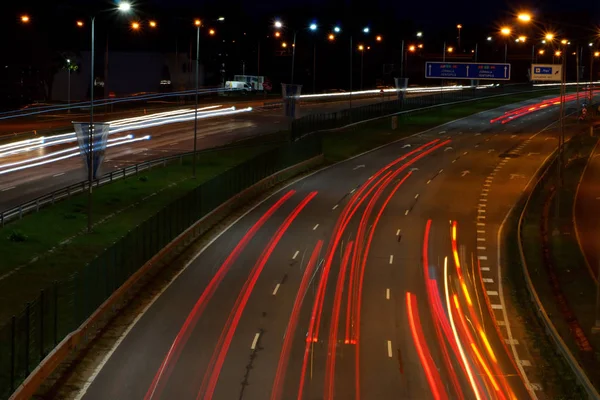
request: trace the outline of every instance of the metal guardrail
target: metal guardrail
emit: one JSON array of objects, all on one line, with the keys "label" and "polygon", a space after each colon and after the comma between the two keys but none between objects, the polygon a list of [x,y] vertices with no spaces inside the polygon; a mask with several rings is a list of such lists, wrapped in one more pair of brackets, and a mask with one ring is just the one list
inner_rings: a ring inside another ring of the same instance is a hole
[{"label": "metal guardrail", "polygon": [[520,215],[517,228],[518,245],[523,273],[527,289],[530,295],[531,300],[536,308],[536,313],[543,324],[547,335],[553,343],[557,353],[561,355],[572,371],[579,385],[587,392],[588,399],[600,400],[600,395],[589,379],[584,371],[563,340],[550,319],[536,291],[530,275],[524,253],[522,241],[522,228],[524,217],[533,196],[547,177],[548,172],[551,171],[557,159],[555,150],[548,158],[546,162],[547,165],[539,171],[534,185],[529,189],[529,193],[526,200]]},{"label": "metal guardrail", "polygon": [[[393,107],[381,108],[388,113],[376,117],[350,123],[350,119],[341,116],[346,110],[330,113],[309,115],[315,122],[320,124],[323,128],[308,132],[294,138],[296,140],[316,132],[334,130],[393,116],[406,116],[442,107],[482,100],[513,95],[521,93],[548,92],[548,88],[528,91],[518,91],[449,102],[425,106],[397,112]],[[87,180],[57,190],[14,207],[0,212],[0,228],[11,220],[20,219],[27,213],[36,212],[42,207],[85,191],[89,189],[89,184]],[[190,152],[143,162],[115,171],[106,174],[92,183],[93,187],[99,187],[119,179],[138,174],[141,171],[158,166],[164,166],[171,162],[194,154]],[[260,107],[265,109],[281,107],[282,102],[272,102]],[[363,108],[377,106],[381,107],[381,104],[397,103],[393,100],[355,108],[354,111]],[[205,151],[213,151],[225,148],[234,148],[229,146],[210,149]],[[346,123],[342,126],[338,126],[342,120]]]}]

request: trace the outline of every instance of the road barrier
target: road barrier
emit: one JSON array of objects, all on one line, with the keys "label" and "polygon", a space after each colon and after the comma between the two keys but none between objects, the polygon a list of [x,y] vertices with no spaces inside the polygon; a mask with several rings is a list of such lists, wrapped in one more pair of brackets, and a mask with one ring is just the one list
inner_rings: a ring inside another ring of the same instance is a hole
[{"label": "road barrier", "polygon": [[544,167],[539,170],[534,183],[532,187],[528,188],[529,192],[528,196],[523,196],[520,205],[522,209],[519,217],[517,230],[518,238],[518,245],[525,283],[537,315],[544,327],[547,335],[549,339],[553,344],[557,353],[562,357],[573,373],[578,385],[587,393],[587,398],[596,400],[600,399],[600,395],[589,379],[584,371],[565,343],[553,324],[544,307],[538,295],[530,276],[523,248],[522,237],[522,233],[523,221],[531,200],[543,187],[550,177],[549,172],[552,171],[557,160],[556,155],[548,157],[548,161]]},{"label": "road barrier", "polygon": [[322,161],[321,138],[317,135],[310,139],[286,144],[261,154],[205,182],[164,208],[120,239],[79,272],[45,290],[21,312],[0,328],[0,399],[6,399],[17,388],[14,399],[25,399],[33,395],[42,382],[74,351],[83,348],[114,314],[123,307],[144,281],[194,240],[214,226],[233,210],[250,201],[263,191],[305,169]]}]

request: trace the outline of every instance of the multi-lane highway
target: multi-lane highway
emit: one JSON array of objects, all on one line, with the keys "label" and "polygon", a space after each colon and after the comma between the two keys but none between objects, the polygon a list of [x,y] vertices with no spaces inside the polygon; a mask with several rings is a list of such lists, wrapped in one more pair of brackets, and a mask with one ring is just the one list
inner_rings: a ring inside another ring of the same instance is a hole
[{"label": "multi-lane highway", "polygon": [[[81,157],[75,156],[77,144],[74,135],[49,136],[46,140],[18,140],[19,145],[15,148],[15,143],[0,143],[0,210],[5,210],[36,198],[50,192],[81,181],[86,177]],[[172,121],[164,125],[139,128],[138,123],[155,121],[165,114],[178,118],[177,110],[164,111],[148,115],[110,120],[112,129],[125,122],[140,118],[127,124],[131,129],[120,129],[118,134],[111,134],[111,139],[101,171],[105,173],[144,161],[187,152],[193,150],[193,108],[183,108],[178,110],[187,110],[187,121],[176,123]],[[284,118],[282,109],[269,110],[249,108],[247,103],[239,104],[235,112],[225,112],[221,115],[218,110],[232,110],[230,105],[202,106],[200,115],[208,118],[200,119],[198,131],[198,148],[201,150],[229,144],[258,135],[273,133],[287,129],[288,119]],[[316,104],[307,104],[300,109],[300,113],[305,115],[318,112],[331,112],[349,107],[348,99]],[[378,98],[368,98],[353,101],[354,106],[369,104],[382,100]],[[69,120],[85,120],[88,115],[72,115]]]},{"label": "multi-lane highway", "polygon": [[542,387],[526,346],[513,327],[519,322],[501,285],[504,266],[498,235],[505,217],[543,161],[556,145],[555,131],[545,128],[556,115],[551,107],[504,124],[489,122],[511,106],[461,119],[325,169],[288,185],[241,217],[205,248],[138,318],[98,365],[87,365],[86,373],[72,375],[59,394],[60,398],[109,399],[303,399],[472,398],[523,399],[537,396]]}]

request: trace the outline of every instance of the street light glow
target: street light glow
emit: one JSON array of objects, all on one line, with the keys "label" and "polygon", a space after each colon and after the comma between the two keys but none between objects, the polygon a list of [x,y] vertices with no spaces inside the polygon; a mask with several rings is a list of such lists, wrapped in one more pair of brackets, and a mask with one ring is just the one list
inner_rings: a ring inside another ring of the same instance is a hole
[{"label": "street light glow", "polygon": [[490,36],[488,36],[487,39],[488,41],[492,41],[492,37]]},{"label": "street light glow", "polygon": [[414,45],[410,45],[408,49],[410,52],[414,52],[416,51],[416,47]]},{"label": "street light glow", "polygon": [[562,45],[567,44],[568,44],[568,41],[566,39],[562,39],[564,40],[561,40],[561,44],[564,44]]},{"label": "street light glow", "polygon": [[283,48],[287,48],[287,43],[286,42],[282,42],[282,46]]},{"label": "street light glow", "polygon": [[452,53],[454,51],[453,47],[448,47],[447,51],[448,53]]},{"label": "street light glow", "polygon": [[595,53],[594,51],[594,56],[596,57],[600,57],[600,51],[596,51]]},{"label": "street light glow", "polygon": [[328,36],[328,40],[333,41],[335,38],[334,34],[329,34]]},{"label": "street light glow", "polygon": [[523,43],[526,42],[526,37],[524,36],[519,36],[518,39],[518,41],[523,42]]},{"label": "street light glow", "polygon": [[363,30],[364,33],[368,33],[370,32],[370,28],[368,27],[364,27]]},{"label": "street light glow", "polygon": [[376,37],[376,41],[381,42],[382,41],[382,37],[383,36],[379,35]]},{"label": "street light glow", "polygon": [[416,36],[418,37],[422,37],[423,35],[423,33],[421,32],[417,32]]},{"label": "street light glow", "polygon": [[281,34],[279,33],[281,32],[277,31],[275,33],[275,37],[279,38]]},{"label": "street light glow", "polygon": [[530,14],[528,13],[521,13],[518,15],[518,19],[523,22],[530,22],[532,18]]},{"label": "street light glow", "polygon": [[156,21],[152,20],[149,21],[149,26],[152,28],[156,28],[157,26],[157,25]]},{"label": "street light glow", "polygon": [[279,29],[283,27],[283,25],[281,21],[277,20],[274,24],[275,28]]},{"label": "street light glow", "polygon": [[220,17],[219,16],[218,21],[224,21],[225,19],[225,17]]},{"label": "street light glow", "polygon": [[200,27],[201,25],[201,21],[200,19],[196,19],[194,20],[194,24],[196,27]]},{"label": "street light glow", "polygon": [[554,39],[555,35],[552,33],[548,33],[545,35],[545,39],[550,41]]},{"label": "street light glow", "polygon": [[419,49],[423,49],[423,44],[419,44],[418,47]]},{"label": "street light glow", "polygon": [[131,5],[129,2],[123,1],[121,2],[120,2],[118,6],[118,10],[122,12],[129,12],[131,9]]},{"label": "street light glow", "polygon": [[76,26],[78,27],[82,27],[84,26],[84,22],[81,20],[77,20],[76,22]]},{"label": "street light glow", "polygon": [[557,51],[554,53],[556,54],[554,55],[558,57],[561,56],[561,51]]},{"label": "street light glow", "polygon": [[30,21],[30,17],[27,15],[22,15],[20,18],[21,22],[24,23],[29,23]]},{"label": "street light glow", "polygon": [[140,26],[140,23],[135,21],[131,23],[131,28],[134,30],[139,30]]},{"label": "street light glow", "polygon": [[310,23],[309,29],[313,31],[316,31],[317,29],[317,25],[316,23],[312,23],[311,25]]},{"label": "street light glow", "polygon": [[364,47],[362,44],[358,46],[358,50],[361,51],[365,50],[364,49]]},{"label": "street light glow", "polygon": [[503,27],[500,31],[502,35],[507,36],[509,36],[511,33],[511,29],[507,27]]},{"label": "street light glow", "polygon": [[545,51],[544,49],[541,49],[541,51],[540,49],[538,53],[541,55],[544,55]]},{"label": "street light glow", "polygon": [[334,32],[338,33],[341,32],[341,28],[339,26],[335,26],[334,28]]},{"label": "street light glow", "polygon": [[216,32],[215,31],[214,29],[210,29],[209,31],[209,35],[214,36]]},{"label": "street light glow", "polygon": [[589,45],[589,47],[592,47],[593,45],[594,44],[590,42]]},{"label": "street light glow", "polygon": [[458,24],[457,27],[458,29],[462,29],[462,24]]}]

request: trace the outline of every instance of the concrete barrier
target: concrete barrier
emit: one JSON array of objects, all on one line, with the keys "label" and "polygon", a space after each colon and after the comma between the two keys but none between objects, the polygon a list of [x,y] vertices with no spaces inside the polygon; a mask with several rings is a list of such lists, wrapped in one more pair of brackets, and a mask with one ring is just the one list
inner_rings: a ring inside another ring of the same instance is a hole
[{"label": "concrete barrier", "polygon": [[234,196],[195,223],[182,233],[140,268],[99,307],[78,329],[65,337],[42,361],[30,374],[11,396],[9,400],[23,400],[31,398],[45,381],[57,370],[59,366],[73,357],[85,348],[97,334],[119,311],[123,309],[147,282],[154,276],[171,260],[196,239],[205,233],[226,217],[234,210],[251,201],[270,188],[302,172],[320,164],[325,160],[322,154],[287,168],[265,178]]}]

